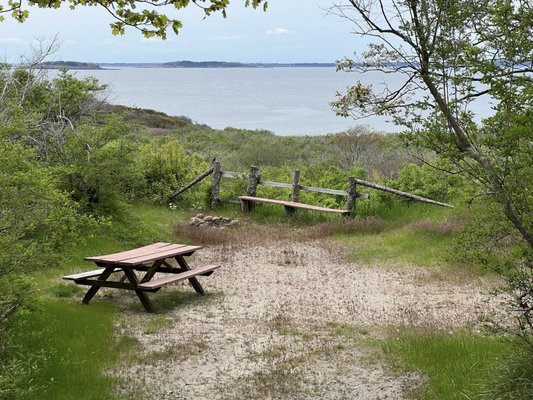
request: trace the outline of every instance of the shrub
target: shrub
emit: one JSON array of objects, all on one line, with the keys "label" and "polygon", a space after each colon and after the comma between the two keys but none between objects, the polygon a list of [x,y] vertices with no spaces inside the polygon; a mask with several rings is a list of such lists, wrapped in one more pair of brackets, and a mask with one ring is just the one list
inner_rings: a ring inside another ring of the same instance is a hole
[{"label": "shrub", "polygon": [[[188,183],[208,169],[208,165],[196,154],[188,154],[183,147],[177,141],[167,137],[153,139],[150,143],[141,147],[140,151],[139,168],[146,182],[146,197],[154,203],[163,204],[167,202],[171,193]],[[203,192],[208,184],[207,181],[203,181],[178,198],[177,201],[188,205],[202,203],[204,199]]]},{"label": "shrub", "polygon": [[0,249],[0,275],[13,271],[22,271],[28,268],[34,269],[56,263],[58,259],[58,249],[77,238],[78,227],[81,222],[76,213],[76,206],[65,193],[57,189],[57,182],[52,169],[40,166],[33,151],[20,145],[0,140]]}]

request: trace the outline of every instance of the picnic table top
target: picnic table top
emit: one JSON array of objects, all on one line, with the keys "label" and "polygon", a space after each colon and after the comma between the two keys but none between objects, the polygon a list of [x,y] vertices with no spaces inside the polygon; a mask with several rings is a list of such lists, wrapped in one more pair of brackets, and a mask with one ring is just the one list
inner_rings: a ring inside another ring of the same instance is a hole
[{"label": "picnic table top", "polygon": [[202,248],[202,246],[189,245],[185,244],[177,244],[161,242],[158,242],[153,244],[117,253],[105,255],[86,257],[84,257],[84,260],[99,263],[129,267],[136,266],[150,262],[177,256],[191,254],[197,250]]}]

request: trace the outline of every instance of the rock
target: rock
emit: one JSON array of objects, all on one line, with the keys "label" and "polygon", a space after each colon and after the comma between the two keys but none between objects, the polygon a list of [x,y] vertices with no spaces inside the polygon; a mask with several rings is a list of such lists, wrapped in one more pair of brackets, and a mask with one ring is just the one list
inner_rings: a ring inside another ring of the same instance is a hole
[{"label": "rock", "polygon": [[198,213],[196,216],[196,218],[200,219],[204,219],[205,215],[202,213]]},{"label": "rock", "polygon": [[191,221],[191,224],[197,226],[198,226],[204,222],[203,220],[197,218],[193,218]]},{"label": "rock", "polygon": [[209,222],[213,220],[213,217],[208,215],[209,216],[205,216],[204,219],[204,221]]}]

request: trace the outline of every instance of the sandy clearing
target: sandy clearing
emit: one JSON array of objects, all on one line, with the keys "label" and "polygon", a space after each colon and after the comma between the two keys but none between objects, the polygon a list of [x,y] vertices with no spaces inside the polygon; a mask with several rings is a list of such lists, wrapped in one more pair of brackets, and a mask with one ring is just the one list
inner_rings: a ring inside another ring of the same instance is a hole
[{"label": "sandy clearing", "polygon": [[[347,262],[343,249],[331,241],[317,240],[305,242],[278,242],[206,248],[191,257],[191,266],[219,260],[223,250],[222,268],[209,278],[200,278],[209,296],[199,299],[188,285],[164,289],[167,293],[176,292],[186,301],[159,314],[149,315],[134,305],[137,298],[120,294],[124,318],[120,333],[136,338],[140,349],[132,365],[110,372],[124,378],[120,390],[133,398],[182,399],[402,399],[402,392],[407,387],[421,383],[422,377],[392,374],[364,341],[379,334],[380,330],[401,324],[447,329],[474,326],[480,313],[497,309],[497,301],[487,296],[492,284],[481,278],[466,282],[435,280],[434,270],[401,266],[378,266]],[[152,296],[156,308],[163,291]]]}]

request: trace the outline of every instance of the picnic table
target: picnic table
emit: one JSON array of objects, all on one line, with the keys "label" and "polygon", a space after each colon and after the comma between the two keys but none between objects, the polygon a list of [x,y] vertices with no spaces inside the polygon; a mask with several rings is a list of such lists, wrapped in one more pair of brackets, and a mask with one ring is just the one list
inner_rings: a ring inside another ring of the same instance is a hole
[{"label": "picnic table", "polygon": [[[156,292],[165,286],[187,279],[196,292],[203,295],[204,291],[196,276],[210,276],[220,265],[213,264],[201,266],[191,269],[185,259],[201,248],[201,246],[182,244],[177,244],[158,242],[153,244],[117,253],[98,256],[85,257],[84,260],[93,262],[101,268],[85,272],[63,276],[64,280],[71,280],[80,285],[90,286],[82,301],[83,303],[88,304],[101,287],[107,287],[134,291],[147,311],[154,311],[146,292]],[[110,280],[116,273],[121,275],[120,280]],[[155,274],[159,274],[157,279],[153,279]],[[137,273],[142,273],[139,280]]]}]

